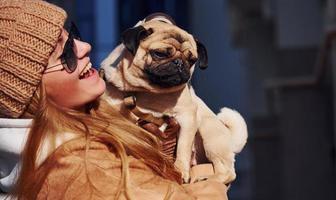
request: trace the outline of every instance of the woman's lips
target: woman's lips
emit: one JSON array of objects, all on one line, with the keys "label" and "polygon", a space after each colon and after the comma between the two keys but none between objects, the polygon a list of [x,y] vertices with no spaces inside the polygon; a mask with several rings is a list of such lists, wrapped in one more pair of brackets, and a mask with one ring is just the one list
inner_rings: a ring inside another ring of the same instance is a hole
[{"label": "woman's lips", "polygon": [[85,80],[86,79],[90,79],[97,78],[98,77],[98,73],[96,69],[92,68],[86,73],[85,73],[83,78],[81,78]]}]

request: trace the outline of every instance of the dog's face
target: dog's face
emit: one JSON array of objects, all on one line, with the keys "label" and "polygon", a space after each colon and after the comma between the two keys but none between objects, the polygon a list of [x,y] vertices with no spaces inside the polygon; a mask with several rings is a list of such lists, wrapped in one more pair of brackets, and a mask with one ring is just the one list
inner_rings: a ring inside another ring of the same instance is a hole
[{"label": "dog's face", "polygon": [[132,79],[143,83],[146,83],[155,88],[160,88],[165,89],[182,86],[189,81],[193,72],[193,65],[197,62],[201,69],[207,68],[207,54],[206,50],[202,44],[195,40],[193,36],[176,26],[162,21],[153,20],[136,27],[126,30],[122,35],[122,41],[130,54],[128,55],[135,57],[131,60],[133,62],[127,70],[124,69],[124,74]]}]

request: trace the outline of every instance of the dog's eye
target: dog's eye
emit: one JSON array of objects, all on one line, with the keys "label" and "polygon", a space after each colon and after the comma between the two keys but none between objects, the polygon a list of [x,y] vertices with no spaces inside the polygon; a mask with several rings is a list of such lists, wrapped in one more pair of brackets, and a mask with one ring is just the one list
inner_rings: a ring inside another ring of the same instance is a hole
[{"label": "dog's eye", "polygon": [[150,52],[152,57],[155,58],[159,59],[163,59],[168,57],[171,55],[167,52],[159,51],[156,50],[154,50]]}]

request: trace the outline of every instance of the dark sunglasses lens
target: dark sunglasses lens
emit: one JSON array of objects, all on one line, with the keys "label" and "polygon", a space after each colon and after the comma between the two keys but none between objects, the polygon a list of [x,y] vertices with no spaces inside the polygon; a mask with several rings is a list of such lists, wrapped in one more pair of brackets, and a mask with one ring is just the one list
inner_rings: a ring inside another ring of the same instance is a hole
[{"label": "dark sunglasses lens", "polygon": [[77,60],[73,47],[73,39],[69,38],[66,43],[64,49],[64,51],[62,57],[62,63],[66,64],[65,65],[64,67],[67,72],[70,73],[74,72],[76,70],[77,66]]},{"label": "dark sunglasses lens", "polygon": [[72,21],[68,30],[68,34],[69,32],[68,38],[65,44],[62,56],[61,55],[62,62],[66,71],[69,73],[71,73],[75,71],[77,67],[77,57],[74,50],[74,39],[80,40],[80,34],[78,29],[74,23]]}]

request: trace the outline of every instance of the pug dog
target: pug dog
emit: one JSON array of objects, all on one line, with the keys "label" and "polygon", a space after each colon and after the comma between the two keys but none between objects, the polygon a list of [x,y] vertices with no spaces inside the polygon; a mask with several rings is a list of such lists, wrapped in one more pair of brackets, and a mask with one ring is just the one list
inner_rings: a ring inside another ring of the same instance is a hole
[{"label": "pug dog", "polygon": [[200,134],[207,159],[213,163],[215,175],[206,178],[217,180],[224,183],[229,183],[235,179],[234,158],[235,154],[241,151],[247,140],[247,131],[245,122],[239,113],[224,107],[218,115],[214,114],[196,94],[189,83],[196,65],[203,69],[207,68],[207,49],[189,33],[175,25],[172,19],[164,14],[157,14],[156,16],[141,22],[136,26],[128,29],[122,33],[122,42],[101,64],[107,83],[106,97],[110,103],[122,111],[124,97],[132,93],[136,98],[136,106],[144,113],[149,113],[156,117],[169,116],[175,117],[180,125],[176,154],[175,166],[180,170],[184,182],[190,182],[190,177],[189,173],[193,144],[197,131]]}]

